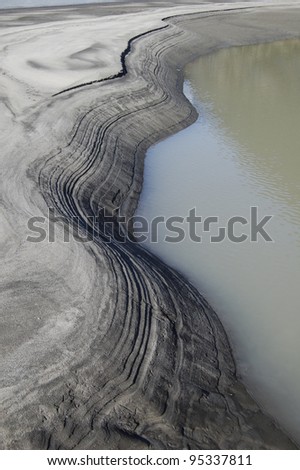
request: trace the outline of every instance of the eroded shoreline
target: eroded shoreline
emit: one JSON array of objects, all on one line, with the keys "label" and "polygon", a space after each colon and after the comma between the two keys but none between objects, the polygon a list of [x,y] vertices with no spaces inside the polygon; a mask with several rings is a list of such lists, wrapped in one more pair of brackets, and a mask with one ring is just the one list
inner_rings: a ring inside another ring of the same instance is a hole
[{"label": "eroded shoreline", "polygon": [[[95,242],[85,246],[72,242],[64,244],[61,230],[53,247],[45,242],[19,251],[18,287],[21,302],[16,306],[16,284],[11,286],[6,301],[11,308],[24,308],[24,298],[28,298],[27,315],[36,314],[38,308],[45,314],[34,335],[30,335],[7,354],[4,362],[2,448],[96,449],[139,448],[171,449],[294,448],[293,444],[259,409],[236,377],[234,362],[226,335],[215,313],[199,293],[170,268],[135,244],[107,243],[101,229]],[[68,220],[76,216],[84,227],[88,216],[96,215],[102,206],[113,212],[117,207],[128,217],[134,213],[142,186],[144,154],[150,145],[192,123],[196,118],[196,113],[182,93],[183,76],[177,70],[198,56],[220,47],[296,36],[300,11],[274,8],[237,13],[211,13],[168,19],[169,28],[142,37],[133,44],[132,51],[127,57],[127,75],[58,96],[24,118],[28,149],[21,138],[13,148],[22,149],[22,165],[10,181],[23,181],[25,175],[30,177],[22,184],[21,199],[26,199],[26,211],[19,201],[21,228],[29,213],[46,215],[48,207],[53,207]],[[16,264],[11,264],[10,277],[16,280]],[[279,18],[283,29],[278,31]]]}]

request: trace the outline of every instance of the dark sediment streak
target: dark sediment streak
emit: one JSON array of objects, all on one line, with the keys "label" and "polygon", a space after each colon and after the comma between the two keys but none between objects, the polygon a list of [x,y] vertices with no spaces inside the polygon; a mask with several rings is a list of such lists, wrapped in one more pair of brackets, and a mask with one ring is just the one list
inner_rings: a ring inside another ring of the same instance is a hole
[{"label": "dark sediment streak", "polygon": [[[121,70],[116,74],[97,80],[82,83],[65,89],[53,94],[53,97],[58,96],[64,93],[75,90],[80,88],[115,79],[123,77],[127,74],[126,59],[127,55],[131,52],[132,44],[137,40],[152,33],[160,31],[169,27],[166,24],[165,26],[158,28],[139,34],[135,36],[129,40],[126,48],[121,54],[120,58],[121,66]],[[163,18],[162,21],[167,21],[173,18],[173,21],[177,17],[181,18],[185,16],[190,16],[194,14],[189,13],[189,14]],[[239,11],[236,7],[235,9],[227,9],[226,12],[235,11]],[[211,12],[206,12],[205,15],[211,13],[216,14],[216,12],[212,10]],[[254,8],[250,7],[248,8],[242,8],[243,11]]]},{"label": "dark sediment streak", "polygon": [[70,87],[66,89],[60,91],[54,94],[53,97],[60,95],[69,91],[72,91],[80,88],[107,81],[112,80],[123,77],[127,74],[126,59],[127,55],[131,52],[131,47],[133,42],[147,35],[164,29],[168,27],[168,25],[162,27],[151,30],[140,34],[134,37],[129,40],[126,48],[121,54],[120,58],[121,66],[121,71],[116,74],[97,80],[95,80]]}]

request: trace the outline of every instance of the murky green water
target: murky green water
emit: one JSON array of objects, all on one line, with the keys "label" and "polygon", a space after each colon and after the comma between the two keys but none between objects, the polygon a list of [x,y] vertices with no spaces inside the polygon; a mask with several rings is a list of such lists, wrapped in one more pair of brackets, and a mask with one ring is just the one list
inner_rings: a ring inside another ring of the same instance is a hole
[{"label": "murky green water", "polygon": [[[159,225],[159,243],[145,242],[148,248],[184,274],[206,297],[215,308],[227,331],[234,351],[239,373],[258,402],[300,443],[300,181],[300,40],[289,40],[275,43],[226,49],[201,58],[186,68],[185,92],[199,112],[199,118],[194,125],[150,149],[146,159],[145,182],[138,213],[150,219],[158,215],[187,217],[189,209],[195,208],[200,217],[216,216],[220,217],[220,226],[225,226],[231,217],[240,216],[249,219],[250,207],[257,206],[259,219],[267,215],[274,216],[265,227],[273,242],[266,242],[259,234],[257,242],[235,243],[227,239],[219,243],[210,243],[210,235],[217,235],[217,224],[211,234],[203,232],[203,225],[196,225],[202,239],[201,243],[192,242],[188,236],[180,243],[168,243],[163,239],[169,232],[163,224]],[[246,226],[235,224],[235,235],[248,234],[250,229]]]}]

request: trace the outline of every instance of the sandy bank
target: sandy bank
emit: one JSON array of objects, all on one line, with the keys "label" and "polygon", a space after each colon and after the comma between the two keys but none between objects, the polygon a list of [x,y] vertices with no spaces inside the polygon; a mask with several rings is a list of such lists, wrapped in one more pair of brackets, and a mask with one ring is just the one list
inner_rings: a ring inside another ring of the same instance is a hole
[{"label": "sandy bank", "polygon": [[[234,362],[226,335],[215,313],[203,298],[180,276],[134,243],[107,243],[101,227],[93,243],[63,242],[63,230],[58,228],[55,242],[28,243],[27,221],[30,216],[47,216],[49,207],[53,207],[68,220],[76,216],[82,226],[103,207],[112,211],[119,208],[127,217],[134,213],[142,185],[144,154],[151,144],[193,122],[197,115],[182,93],[182,67],[197,56],[221,47],[299,36],[300,8],[253,8],[223,12],[224,5],[196,8],[221,11],[195,13],[196,7],[179,7],[177,14],[194,13],[164,20],[166,28],[143,36],[133,42],[126,58],[127,74],[123,77],[91,85],[52,97],[53,93],[93,77],[102,78],[120,71],[120,53],[131,36],[162,26],[160,19],[174,14],[174,10],[154,8],[150,16],[147,10],[145,22],[131,14],[97,20],[72,18],[53,24],[28,26],[18,31],[4,31],[0,38],[15,51],[5,57],[3,79],[6,119],[2,126],[1,187],[1,254],[3,262],[3,278],[1,288],[2,321],[1,342],[3,351],[1,363],[1,448],[135,449],[293,448],[293,444],[259,409],[236,378]],[[97,32],[108,23],[114,38],[113,46],[104,43],[108,31]],[[72,39],[88,29],[85,45]],[[84,65],[86,61],[94,65],[87,75]],[[51,48],[39,51],[38,44],[51,44]],[[10,45],[18,32],[18,41]],[[62,38],[72,38],[68,44]]]}]

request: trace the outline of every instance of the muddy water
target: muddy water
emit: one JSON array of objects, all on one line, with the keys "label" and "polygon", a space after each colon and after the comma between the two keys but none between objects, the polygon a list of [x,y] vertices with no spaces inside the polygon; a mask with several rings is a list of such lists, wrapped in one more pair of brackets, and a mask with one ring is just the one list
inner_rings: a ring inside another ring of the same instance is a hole
[{"label": "muddy water", "polygon": [[[300,443],[300,172],[300,41],[290,40],[269,44],[230,48],[202,57],[186,68],[185,92],[200,114],[195,124],[151,148],[146,156],[144,188],[137,213],[149,219],[159,216],[179,216],[185,218],[193,207],[202,220],[196,224],[197,234],[202,237],[201,242],[191,240],[191,227],[184,223],[185,239],[177,244],[165,241],[166,235],[173,236],[164,224],[159,224],[157,244],[146,240],[146,247],[181,272],[203,293],[216,310],[226,329],[232,345],[239,372],[251,395]],[[250,224],[234,223],[233,237],[238,238],[246,234],[247,240],[240,242],[228,238],[228,230],[224,240],[218,243],[211,241],[232,217],[238,216],[249,222],[251,207],[258,207],[258,222],[265,216],[273,217],[263,226],[269,237],[251,233]],[[219,222],[211,224],[209,232],[203,232],[203,220],[210,216],[219,218]]]}]

